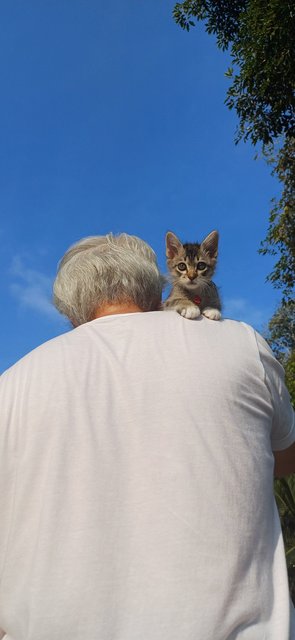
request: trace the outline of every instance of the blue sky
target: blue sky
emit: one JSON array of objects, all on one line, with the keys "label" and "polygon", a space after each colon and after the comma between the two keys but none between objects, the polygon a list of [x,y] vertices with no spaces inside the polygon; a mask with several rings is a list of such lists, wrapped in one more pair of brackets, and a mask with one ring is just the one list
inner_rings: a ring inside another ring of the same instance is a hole
[{"label": "blue sky", "polygon": [[262,330],[278,304],[281,295],[264,281],[272,266],[272,258],[258,255],[259,244],[266,234],[270,201],[279,188],[262,159],[254,161],[255,150],[249,145],[233,143],[237,117],[223,105],[229,81],[224,76],[228,60],[200,25],[188,34],[175,25],[171,16],[174,3],[166,0],[132,0],[104,3],[99,0],[2,0],[0,9],[1,135],[0,169],[1,309],[0,367],[2,371],[36,346],[70,328],[50,304],[51,288],[58,261],[68,247],[83,236],[125,231],[140,236],[151,244],[157,254],[161,268],[165,270],[164,236],[171,229],[184,241],[202,240],[214,227],[220,231],[220,259],[215,281],[220,286],[225,316],[245,321]]}]

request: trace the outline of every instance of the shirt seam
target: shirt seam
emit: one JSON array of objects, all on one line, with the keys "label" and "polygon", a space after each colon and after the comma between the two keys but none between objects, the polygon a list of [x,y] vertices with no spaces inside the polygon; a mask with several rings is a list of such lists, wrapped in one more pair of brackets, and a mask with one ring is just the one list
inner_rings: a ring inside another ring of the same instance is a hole
[{"label": "shirt seam", "polygon": [[255,340],[256,350],[257,350],[260,364],[263,371],[263,381],[268,393],[273,413],[272,418],[272,427],[275,414],[275,410],[274,403],[270,387],[267,380],[267,376],[265,368],[261,358],[256,331],[255,330],[251,328],[252,331],[254,335]]}]

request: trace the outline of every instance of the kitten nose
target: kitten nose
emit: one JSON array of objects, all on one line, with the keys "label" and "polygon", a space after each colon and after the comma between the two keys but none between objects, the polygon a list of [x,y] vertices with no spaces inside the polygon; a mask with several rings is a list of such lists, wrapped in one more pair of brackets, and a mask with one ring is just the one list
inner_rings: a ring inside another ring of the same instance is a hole
[{"label": "kitten nose", "polygon": [[189,273],[187,274],[189,279],[192,281],[195,279],[196,275],[197,274],[191,273]]}]

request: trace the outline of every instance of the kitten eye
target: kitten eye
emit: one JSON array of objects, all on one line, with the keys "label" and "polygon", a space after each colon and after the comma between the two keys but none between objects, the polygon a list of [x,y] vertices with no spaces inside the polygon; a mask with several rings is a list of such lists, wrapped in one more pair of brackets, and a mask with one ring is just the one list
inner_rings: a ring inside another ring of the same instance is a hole
[{"label": "kitten eye", "polygon": [[180,262],[177,266],[177,268],[181,271],[185,271],[187,268],[185,263],[184,262]]},{"label": "kitten eye", "polygon": [[201,261],[197,263],[197,269],[201,271],[205,270],[207,267],[206,263]]}]

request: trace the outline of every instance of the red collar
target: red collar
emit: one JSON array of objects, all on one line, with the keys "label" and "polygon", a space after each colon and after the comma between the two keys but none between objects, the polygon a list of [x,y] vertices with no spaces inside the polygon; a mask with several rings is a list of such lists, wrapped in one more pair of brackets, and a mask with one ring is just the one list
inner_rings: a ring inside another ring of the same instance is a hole
[{"label": "red collar", "polygon": [[197,305],[199,306],[201,303],[201,298],[199,296],[195,296],[193,299],[193,302]]}]

